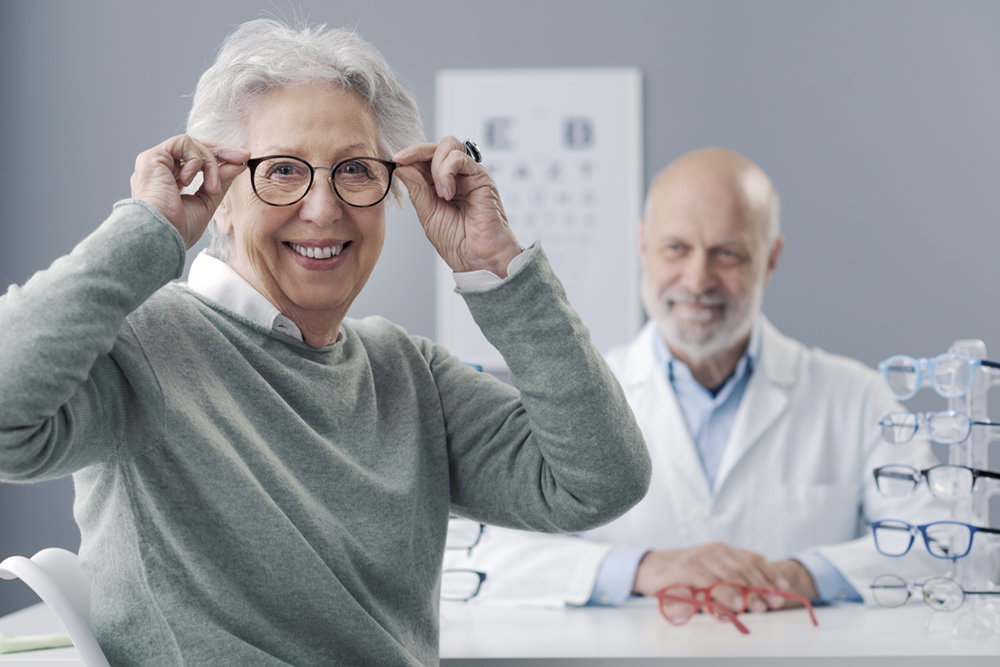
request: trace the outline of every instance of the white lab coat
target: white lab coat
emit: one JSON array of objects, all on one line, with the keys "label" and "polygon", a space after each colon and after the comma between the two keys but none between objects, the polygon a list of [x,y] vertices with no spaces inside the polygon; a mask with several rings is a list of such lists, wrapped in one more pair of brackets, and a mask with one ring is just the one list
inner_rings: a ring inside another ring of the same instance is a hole
[{"label": "white lab coat", "polygon": [[650,451],[654,473],[647,497],[618,520],[580,536],[552,536],[488,527],[480,544],[470,551],[446,552],[445,567],[480,568],[488,577],[477,603],[544,605],[582,604],[590,597],[600,563],[613,545],[669,550],[718,540],[761,553],[774,561],[814,547],[871,603],[869,585],[878,574],[893,573],[915,578],[946,571],[948,562],[929,557],[922,542],[915,543],[907,557],[891,558],[877,552],[867,523],[873,519],[898,518],[917,524],[948,518],[950,505],[934,499],[921,485],[912,497],[889,499],[879,495],[871,470],[888,463],[904,463],[921,470],[939,462],[927,441],[917,439],[901,446],[882,441],[878,422],[889,412],[904,409],[886,393],[878,373],[854,360],[811,349],[782,335],[762,316],[762,351],[740,404],[713,490],[709,484],[674,392],[655,361],[653,339],[659,330],[649,322],[631,344],[611,351],[606,358],[624,390]]}]

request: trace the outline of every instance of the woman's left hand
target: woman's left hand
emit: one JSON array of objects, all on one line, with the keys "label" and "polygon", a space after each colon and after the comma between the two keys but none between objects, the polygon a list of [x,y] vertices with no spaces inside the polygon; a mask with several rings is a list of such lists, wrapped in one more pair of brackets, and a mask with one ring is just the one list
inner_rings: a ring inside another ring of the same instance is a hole
[{"label": "woman's left hand", "polygon": [[457,273],[485,269],[505,279],[508,263],[521,252],[521,248],[506,219],[495,182],[483,166],[466,154],[463,142],[450,135],[437,144],[423,143],[409,146],[395,155],[394,160],[402,165],[394,172],[406,186],[411,200],[427,236],[445,262]]}]

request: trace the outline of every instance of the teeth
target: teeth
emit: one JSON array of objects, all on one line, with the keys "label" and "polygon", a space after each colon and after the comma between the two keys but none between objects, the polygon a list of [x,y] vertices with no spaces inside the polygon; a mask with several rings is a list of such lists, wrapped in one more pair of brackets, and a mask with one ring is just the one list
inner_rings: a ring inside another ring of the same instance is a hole
[{"label": "teeth", "polygon": [[334,246],[320,247],[315,248],[311,247],[308,248],[294,243],[289,243],[290,247],[299,254],[311,258],[327,258],[339,255],[343,249],[344,245],[342,244]]}]

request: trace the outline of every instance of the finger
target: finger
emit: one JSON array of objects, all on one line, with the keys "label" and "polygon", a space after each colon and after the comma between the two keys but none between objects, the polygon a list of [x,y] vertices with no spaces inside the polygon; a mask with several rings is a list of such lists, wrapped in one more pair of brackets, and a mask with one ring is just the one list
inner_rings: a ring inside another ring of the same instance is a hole
[{"label": "finger", "polygon": [[204,144],[187,135],[176,135],[159,146],[166,153],[165,157],[174,175],[175,181],[179,188],[188,186],[199,172],[204,172],[204,187],[211,192],[218,192],[218,182],[215,157]]},{"label": "finger", "polygon": [[[221,184],[219,172],[219,162],[216,156],[208,146],[201,142],[192,138],[192,142],[200,160],[200,170],[204,175],[204,179],[202,187],[208,193],[213,196],[219,194],[221,188]],[[194,177],[192,174],[192,181]]]},{"label": "finger", "polygon": [[420,219],[424,219],[423,213],[433,207],[433,200],[436,196],[432,188],[431,182],[417,166],[410,165],[398,167],[393,174],[402,181],[407,190],[412,203]]},{"label": "finger", "polygon": [[[791,583],[782,575],[779,567],[772,563],[766,563],[763,567],[764,572],[772,583],[770,588],[782,591],[793,592]],[[767,603],[771,609],[777,609],[789,605],[791,601],[780,595],[774,594],[767,597]]]},{"label": "finger", "polygon": [[[224,194],[235,177],[246,168],[244,163],[251,157],[249,152],[234,146],[217,142],[192,139],[193,146],[197,152],[196,157],[189,162],[185,161],[184,168],[191,164],[193,171],[190,177],[191,181],[200,169],[204,174],[203,189],[210,195]],[[191,182],[187,180],[185,185]]]},{"label": "finger", "polygon": [[431,162],[438,144],[430,142],[423,142],[411,145],[399,151],[393,156],[393,160],[403,165],[410,165],[419,162]]},{"label": "finger", "polygon": [[[733,548],[726,545],[722,545],[703,557],[703,563],[711,572],[717,581],[730,582],[739,585],[762,588],[770,588],[769,583],[761,569],[765,562],[763,557],[753,552]],[[720,603],[735,611],[742,611],[745,606],[753,611],[764,611],[767,607],[758,595],[748,595],[745,601],[743,591],[737,586],[717,586],[713,592],[713,597]]]},{"label": "finger", "polygon": [[[444,158],[439,166],[439,171],[434,180],[440,184],[440,196],[447,200],[452,200],[462,189],[463,195],[484,181],[473,178],[477,175],[486,175],[485,169],[464,151],[453,151]],[[458,179],[458,175],[473,177],[460,183]]]},{"label": "finger", "polygon": [[205,148],[209,151],[205,166],[205,185],[206,191],[213,195],[225,194],[234,178],[246,168],[245,162],[250,158],[250,153],[246,150],[225,144],[214,144],[208,143]]},{"label": "finger", "polygon": [[450,200],[455,196],[457,189],[455,178],[459,173],[468,174],[473,173],[480,168],[478,164],[466,154],[464,144],[453,136],[443,138],[434,153],[431,163],[431,173],[438,195],[445,200]]},{"label": "finger", "polygon": [[190,184],[194,177],[202,168],[205,156],[204,147],[200,145],[188,135],[178,135],[169,139],[158,147],[165,154],[164,156],[169,163],[175,179],[179,187],[185,187]]}]

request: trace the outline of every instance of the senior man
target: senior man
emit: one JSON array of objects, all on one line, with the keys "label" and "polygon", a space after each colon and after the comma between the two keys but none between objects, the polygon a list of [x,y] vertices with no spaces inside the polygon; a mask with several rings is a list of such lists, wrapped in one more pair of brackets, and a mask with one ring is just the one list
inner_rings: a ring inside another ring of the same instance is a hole
[{"label": "senior man", "polygon": [[[815,602],[870,599],[869,583],[881,573],[922,576],[939,564],[917,545],[902,559],[878,554],[867,521],[898,517],[918,524],[945,517],[945,508],[924,491],[904,499],[880,497],[871,471],[882,464],[907,463],[920,471],[938,462],[927,441],[892,446],[881,440],[879,422],[887,413],[903,409],[885,391],[877,373],[856,361],[824,352],[783,336],[761,313],[764,291],[778,265],[785,243],[779,232],[778,197],[767,175],[746,157],[724,148],[709,148],[685,154],[658,175],[649,193],[639,231],[643,301],[650,320],[632,343],[607,356],[643,431],[654,466],[650,491],[639,504],[615,522],[577,537],[540,536],[489,527],[475,549],[447,553],[445,566],[480,569],[489,575],[480,602],[539,604],[619,604],[631,594],[650,595],[671,583],[704,586],[723,580],[793,592]],[[785,597],[768,596],[750,599],[751,612],[790,604]]]}]

